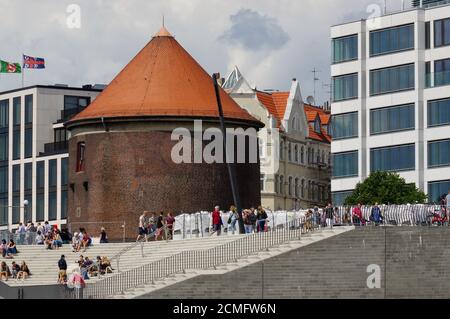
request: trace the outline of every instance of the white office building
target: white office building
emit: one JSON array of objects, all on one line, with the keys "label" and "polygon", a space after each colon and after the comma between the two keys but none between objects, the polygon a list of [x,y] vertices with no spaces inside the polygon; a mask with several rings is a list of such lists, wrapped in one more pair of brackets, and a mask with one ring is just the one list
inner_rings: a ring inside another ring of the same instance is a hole
[{"label": "white office building", "polygon": [[67,209],[68,177],[68,137],[63,125],[64,121],[81,111],[100,93],[104,86],[85,86],[81,88],[72,88],[62,85],[54,86],[34,86],[4,92],[0,92],[0,231],[16,229],[19,223],[38,222],[48,221],[52,224],[62,225],[66,223]]},{"label": "white office building", "polygon": [[428,1],[420,7],[420,2],[414,3],[417,7],[371,19],[342,24],[331,27],[332,51],[331,73],[333,84],[332,121],[333,128],[332,155],[333,159],[332,194],[335,205],[342,203],[359,182],[363,181],[373,171],[397,171],[408,183],[413,183],[429,195],[429,202],[438,202],[440,197],[450,189],[450,6],[447,2]]}]

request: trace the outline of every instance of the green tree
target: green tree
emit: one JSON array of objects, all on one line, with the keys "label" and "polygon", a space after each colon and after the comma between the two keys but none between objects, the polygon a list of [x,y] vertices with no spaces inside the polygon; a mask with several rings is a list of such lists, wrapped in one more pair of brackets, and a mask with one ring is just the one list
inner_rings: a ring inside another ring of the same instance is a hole
[{"label": "green tree", "polygon": [[359,203],[366,205],[373,205],[377,202],[380,204],[405,204],[422,203],[426,202],[427,198],[426,194],[420,190],[413,184],[409,184],[396,173],[388,172],[373,172],[363,183],[358,183],[354,192],[345,201],[345,205],[355,205]]}]

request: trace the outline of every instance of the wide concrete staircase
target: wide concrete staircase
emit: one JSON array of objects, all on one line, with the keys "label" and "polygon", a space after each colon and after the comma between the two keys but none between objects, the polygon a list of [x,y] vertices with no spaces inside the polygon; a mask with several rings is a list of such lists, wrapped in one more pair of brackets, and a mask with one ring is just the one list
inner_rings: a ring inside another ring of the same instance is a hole
[{"label": "wide concrete staircase", "polygon": [[[72,252],[72,245],[65,245],[57,250],[48,250],[42,246],[30,245],[17,246],[19,253],[12,259],[5,260],[10,267],[12,260],[20,264],[23,260],[27,263],[32,275],[24,281],[20,280],[10,279],[4,283],[10,286],[25,286],[48,285],[56,284],[58,275],[58,268],[57,263],[63,253],[65,255],[68,266],[68,273],[75,267],[80,255],[86,256],[95,262],[96,256],[107,256],[109,259],[126,250],[120,257],[112,260],[113,273],[105,277],[113,276],[119,272],[123,272],[181,252],[185,250],[204,250],[236,240],[242,237],[242,235],[226,236],[173,241],[167,241],[149,242],[141,244],[127,243],[101,244],[97,244],[88,248],[85,252],[81,251],[77,253]],[[98,278],[94,276],[87,281],[88,285],[106,277]]]},{"label": "wide concrete staircase", "polygon": [[189,281],[201,276],[218,276],[227,274],[269,259],[274,261],[279,256],[302,248],[350,231],[354,229],[353,225],[346,227],[336,227],[332,230],[326,229],[302,235],[301,239],[293,239],[278,245],[238,258],[234,261],[215,266],[208,269],[190,269],[171,275],[167,277],[161,278],[149,283],[143,283],[136,287],[108,296],[107,298],[116,299],[125,299],[146,298],[150,296],[158,295],[159,290],[167,291],[173,289],[175,296],[178,285],[184,282]]}]

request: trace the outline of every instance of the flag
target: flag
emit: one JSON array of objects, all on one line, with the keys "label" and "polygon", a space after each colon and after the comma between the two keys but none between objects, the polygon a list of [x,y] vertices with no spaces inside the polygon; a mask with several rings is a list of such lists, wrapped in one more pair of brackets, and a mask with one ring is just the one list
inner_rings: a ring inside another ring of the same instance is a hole
[{"label": "flag", "polygon": [[4,61],[0,60],[0,73],[21,73],[21,68],[20,63],[11,63]]},{"label": "flag", "polygon": [[45,67],[45,60],[42,58],[26,56],[27,55],[23,55],[23,68],[34,69],[44,69]]}]

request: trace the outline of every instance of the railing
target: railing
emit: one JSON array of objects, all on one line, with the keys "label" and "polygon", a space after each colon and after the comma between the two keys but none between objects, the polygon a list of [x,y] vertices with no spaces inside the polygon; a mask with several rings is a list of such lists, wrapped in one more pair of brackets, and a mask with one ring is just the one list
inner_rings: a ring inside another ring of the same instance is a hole
[{"label": "railing", "polygon": [[442,71],[444,72],[440,72],[430,73],[426,74],[426,88],[430,88],[442,86],[446,85],[450,85],[450,71]]},{"label": "railing", "polygon": [[13,233],[7,230],[3,230],[5,231],[0,231],[0,241],[4,239],[8,242],[11,238],[17,245],[31,245],[35,244],[35,239],[38,233],[34,232],[30,232],[28,231],[24,233]]},{"label": "railing", "polygon": [[44,150],[43,154],[48,155],[50,155],[64,153],[68,152],[68,141],[62,141],[60,142],[52,143],[48,143],[44,144]]},{"label": "railing", "polygon": [[[205,250],[195,250],[185,251],[122,273],[107,278],[87,286],[81,295],[85,298],[100,299],[122,292],[135,287],[149,283],[153,283],[157,280],[175,274],[184,272],[190,269],[209,269],[229,262],[236,261],[240,258],[257,252],[262,251],[295,239],[300,239],[302,235],[307,230],[304,226],[306,221],[305,217],[301,217],[285,224],[273,228],[267,232],[261,232],[252,234],[213,248]],[[73,298],[79,298],[80,293],[73,293]]]}]

